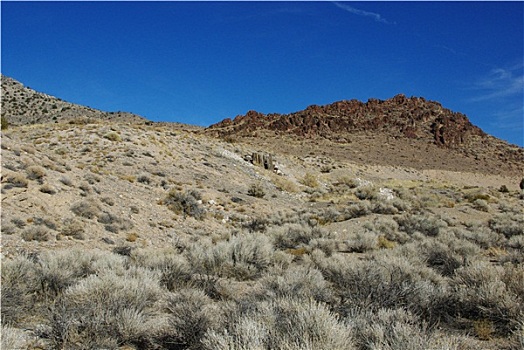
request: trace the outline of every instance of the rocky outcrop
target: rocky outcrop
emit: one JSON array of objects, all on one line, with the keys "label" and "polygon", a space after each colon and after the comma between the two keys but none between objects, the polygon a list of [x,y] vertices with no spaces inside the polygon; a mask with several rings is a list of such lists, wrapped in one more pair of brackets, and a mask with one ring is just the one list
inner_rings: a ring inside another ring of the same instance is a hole
[{"label": "rocky outcrop", "polygon": [[289,114],[264,114],[254,111],[249,111],[246,115],[224,120],[209,127],[207,131],[222,136],[239,134],[247,135],[257,130],[271,130],[277,133],[290,133],[303,137],[322,137],[336,141],[348,133],[362,131],[383,132],[393,137],[401,137],[417,139],[426,139],[438,145],[446,147],[457,147],[466,142],[471,135],[482,136],[486,135],[482,130],[471,123],[466,116],[442,107],[440,103],[426,100],[420,97],[407,97],[401,94],[387,100],[370,99],[365,103],[355,100],[348,100],[340,101],[324,106],[312,105],[301,111]]}]

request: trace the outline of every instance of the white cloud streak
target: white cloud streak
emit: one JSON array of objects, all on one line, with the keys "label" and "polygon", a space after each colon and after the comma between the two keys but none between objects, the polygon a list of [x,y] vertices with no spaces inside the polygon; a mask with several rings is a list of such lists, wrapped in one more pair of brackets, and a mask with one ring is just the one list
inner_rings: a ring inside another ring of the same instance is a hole
[{"label": "white cloud streak", "polygon": [[344,3],[334,2],[334,5],[350,13],[360,16],[369,17],[373,18],[376,22],[379,22],[387,24],[392,24],[392,23],[388,21],[379,14],[378,13],[370,12],[358,9],[355,8]]},{"label": "white cloud streak", "polygon": [[508,68],[497,68],[493,69],[484,77],[473,84],[473,89],[482,92],[478,95],[470,100],[474,102],[485,101],[499,98],[519,96],[524,97],[524,75],[522,72],[523,64]]}]

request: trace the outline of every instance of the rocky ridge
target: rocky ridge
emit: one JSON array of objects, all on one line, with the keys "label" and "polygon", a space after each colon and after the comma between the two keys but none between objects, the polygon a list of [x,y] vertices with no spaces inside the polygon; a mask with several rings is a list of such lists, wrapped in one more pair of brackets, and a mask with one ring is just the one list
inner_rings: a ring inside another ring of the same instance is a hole
[{"label": "rocky ridge", "polygon": [[226,119],[208,128],[222,135],[227,134],[252,132],[258,129],[267,129],[282,133],[291,133],[305,137],[313,137],[318,136],[334,140],[340,140],[347,133],[362,131],[385,132],[394,137],[403,137],[413,139],[426,139],[431,140],[436,144],[447,147],[456,147],[467,143],[468,139],[473,136],[486,137],[487,135],[479,128],[473,125],[465,115],[445,108],[439,102],[429,101],[421,97],[407,97],[401,94],[387,100],[370,99],[365,103],[355,100],[346,100],[333,103],[325,106],[311,105],[304,110],[289,114],[270,114],[266,115],[255,111],[249,111],[245,116],[237,116],[234,120]]}]

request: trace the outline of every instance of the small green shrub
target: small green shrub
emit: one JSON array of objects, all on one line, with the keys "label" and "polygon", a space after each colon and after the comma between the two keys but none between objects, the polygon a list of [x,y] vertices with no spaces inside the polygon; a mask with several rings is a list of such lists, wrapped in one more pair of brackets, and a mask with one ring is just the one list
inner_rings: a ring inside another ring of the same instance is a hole
[{"label": "small green shrub", "polygon": [[259,198],[263,198],[265,195],[266,194],[261,184],[257,183],[253,183],[249,188],[247,194],[254,197]]},{"label": "small green shrub", "polygon": [[175,189],[171,189],[168,194],[163,201],[163,204],[167,206],[171,210],[178,214],[182,214],[184,217],[189,216],[193,217],[197,219],[202,220],[205,216],[205,209],[201,205],[201,197],[200,193],[194,190],[189,191],[181,192]]}]

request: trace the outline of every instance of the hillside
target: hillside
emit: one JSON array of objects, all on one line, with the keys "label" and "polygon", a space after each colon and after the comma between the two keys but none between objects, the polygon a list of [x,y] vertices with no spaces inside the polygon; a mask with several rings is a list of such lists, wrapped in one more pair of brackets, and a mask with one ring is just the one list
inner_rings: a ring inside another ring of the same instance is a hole
[{"label": "hillside", "polygon": [[[28,104],[1,134],[1,168],[2,349],[266,349],[466,349],[517,349],[524,346],[524,196],[519,188],[521,163],[487,172],[488,164],[482,156],[458,158],[456,149],[475,143],[513,147],[484,134],[461,118],[464,132],[461,143],[437,144],[423,136],[432,130],[418,125],[415,138],[365,130],[346,132],[344,141],[325,136],[278,133],[265,127],[217,134],[237,124],[206,129],[175,123],[153,123],[137,117],[119,119],[110,114],[74,105],[52,118],[38,119],[41,103]],[[31,91],[12,82],[11,104],[21,105]],[[439,160],[420,162],[425,153]],[[35,92],[34,99],[46,99],[45,95]],[[46,103],[60,101],[50,97]]]},{"label": "hillside", "polygon": [[[224,120],[211,126],[206,130],[207,134],[227,138],[249,138],[251,142],[262,142],[285,151],[288,144],[319,144],[318,151],[327,152],[330,156],[366,164],[395,165],[413,167],[419,169],[438,169],[492,173],[493,169],[505,173],[522,174],[524,170],[524,150],[487,134],[472,124],[465,115],[447,109],[437,102],[427,100],[417,97],[408,98],[403,95],[399,95],[387,100],[371,99],[365,103],[356,100],[336,102],[325,106],[312,105],[301,111],[289,114],[263,114],[250,110],[246,115]],[[316,152],[306,145],[310,152]]]},{"label": "hillside", "polygon": [[145,121],[145,118],[126,112],[106,112],[64,101],[58,98],[44,93],[38,92],[9,77],[1,75],[1,97],[2,101],[1,116],[6,118],[9,123],[13,125],[24,125],[40,123],[55,123],[73,121],[78,123],[81,120],[94,119],[124,122],[134,122]]}]

